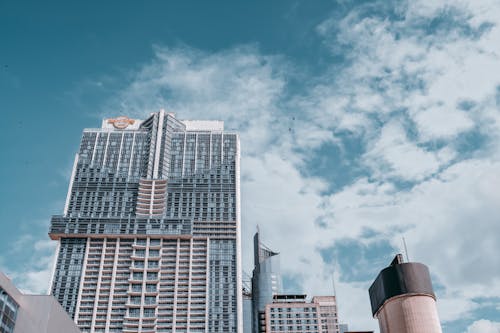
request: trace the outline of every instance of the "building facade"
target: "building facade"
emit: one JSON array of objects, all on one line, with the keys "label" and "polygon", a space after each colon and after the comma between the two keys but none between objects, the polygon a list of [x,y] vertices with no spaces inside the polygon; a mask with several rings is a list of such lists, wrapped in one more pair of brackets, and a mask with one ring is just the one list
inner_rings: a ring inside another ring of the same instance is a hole
[{"label": "building facade", "polygon": [[264,314],[266,305],[273,302],[273,297],[282,292],[282,281],[280,267],[280,260],[279,253],[271,250],[261,243],[258,231],[254,236],[254,267],[252,275],[252,329],[254,333],[265,332]]},{"label": "building facade", "polygon": [[416,333],[420,332],[433,333],[442,333],[436,305],[436,299],[433,290],[429,271],[427,267],[420,263],[404,263],[402,255],[398,254],[391,263],[390,265],[381,271],[369,289],[369,292],[373,316],[378,319],[381,333],[399,332],[402,333]]},{"label": "building facade", "polygon": [[0,333],[51,333],[55,332],[76,333],[80,332],[78,328],[54,297],[49,295],[30,295],[22,294],[12,283],[7,276],[0,272]]},{"label": "building facade", "polygon": [[264,320],[266,333],[277,332],[312,333],[339,333],[339,329],[336,302],[335,296],[317,296],[313,297],[311,302],[306,302],[306,295],[287,295],[283,294],[273,296],[273,302],[265,306],[265,313]]},{"label": "building facade", "polygon": [[51,292],[75,321],[83,332],[242,332],[239,167],[240,154],[238,134],[223,131],[223,123],[219,121],[182,121],[162,110],[143,120],[122,117],[104,120],[101,128],[84,130],[79,150],[76,155],[63,214],[52,217],[49,236],[58,242],[58,252],[52,283]]}]

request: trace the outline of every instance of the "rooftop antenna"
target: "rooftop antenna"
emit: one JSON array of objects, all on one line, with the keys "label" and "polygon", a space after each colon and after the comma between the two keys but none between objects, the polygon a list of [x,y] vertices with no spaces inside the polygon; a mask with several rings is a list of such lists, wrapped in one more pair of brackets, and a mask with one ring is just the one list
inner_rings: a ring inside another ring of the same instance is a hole
[{"label": "rooftop antenna", "polygon": [[404,247],[404,249],[406,257],[407,262],[410,262],[409,259],[407,247],[404,235],[402,238],[402,239]]},{"label": "rooftop antenna", "polygon": [[337,297],[336,291],[335,278],[335,271],[334,269],[332,276],[332,283],[334,296]]}]

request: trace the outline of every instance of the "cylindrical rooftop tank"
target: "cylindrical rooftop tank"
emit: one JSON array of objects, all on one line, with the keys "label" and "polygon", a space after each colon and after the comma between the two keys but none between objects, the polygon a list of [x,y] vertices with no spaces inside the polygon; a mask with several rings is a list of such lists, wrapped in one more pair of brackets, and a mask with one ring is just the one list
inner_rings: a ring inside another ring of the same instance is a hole
[{"label": "cylindrical rooftop tank", "polygon": [[378,319],[381,333],[442,333],[436,306],[436,298],[433,290],[428,267],[420,263],[402,263],[402,255],[397,255],[390,266],[381,271],[369,289],[371,303],[373,316]]}]

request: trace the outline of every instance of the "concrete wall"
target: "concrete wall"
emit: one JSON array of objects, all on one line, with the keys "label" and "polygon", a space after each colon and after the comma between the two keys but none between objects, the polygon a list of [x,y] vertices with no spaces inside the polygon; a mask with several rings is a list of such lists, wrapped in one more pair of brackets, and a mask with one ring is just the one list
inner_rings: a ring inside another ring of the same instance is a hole
[{"label": "concrete wall", "polygon": [[57,332],[72,333],[79,333],[80,331],[75,324],[53,296],[47,295],[24,295],[18,290],[7,276],[0,272],[0,286],[18,303],[19,307],[15,324],[14,333],[53,333]]},{"label": "concrete wall", "polygon": [[30,333],[34,332],[45,333],[61,332],[70,333],[76,333],[81,332],[53,296],[45,295],[23,295],[22,297],[20,309],[16,322],[14,333]]},{"label": "concrete wall", "polygon": [[381,307],[376,316],[379,321],[380,331],[382,333],[442,333],[435,301],[433,297],[425,295],[407,295],[395,297],[390,299]]}]

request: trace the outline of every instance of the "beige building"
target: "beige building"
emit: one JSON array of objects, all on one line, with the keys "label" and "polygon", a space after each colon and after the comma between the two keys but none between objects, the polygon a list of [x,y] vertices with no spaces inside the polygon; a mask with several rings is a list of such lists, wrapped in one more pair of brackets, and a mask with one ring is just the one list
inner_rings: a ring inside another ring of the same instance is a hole
[{"label": "beige building", "polygon": [[378,319],[381,333],[390,333],[394,332],[403,333],[442,333],[436,306],[436,298],[432,286],[429,270],[425,265],[418,263],[403,263],[402,255],[398,254],[389,266],[382,270],[377,277],[370,288],[369,291],[373,315]]},{"label": "beige building", "polygon": [[272,303],[266,305],[264,318],[265,322],[265,333],[278,332],[309,333],[339,333],[336,302],[335,296],[316,296],[312,298],[311,302],[306,302],[306,295],[274,295]]},{"label": "beige building", "polygon": [[52,333],[56,332],[73,333],[81,332],[53,296],[45,295],[26,295],[20,292],[13,284],[7,276],[0,272],[0,332],[11,333]]}]

